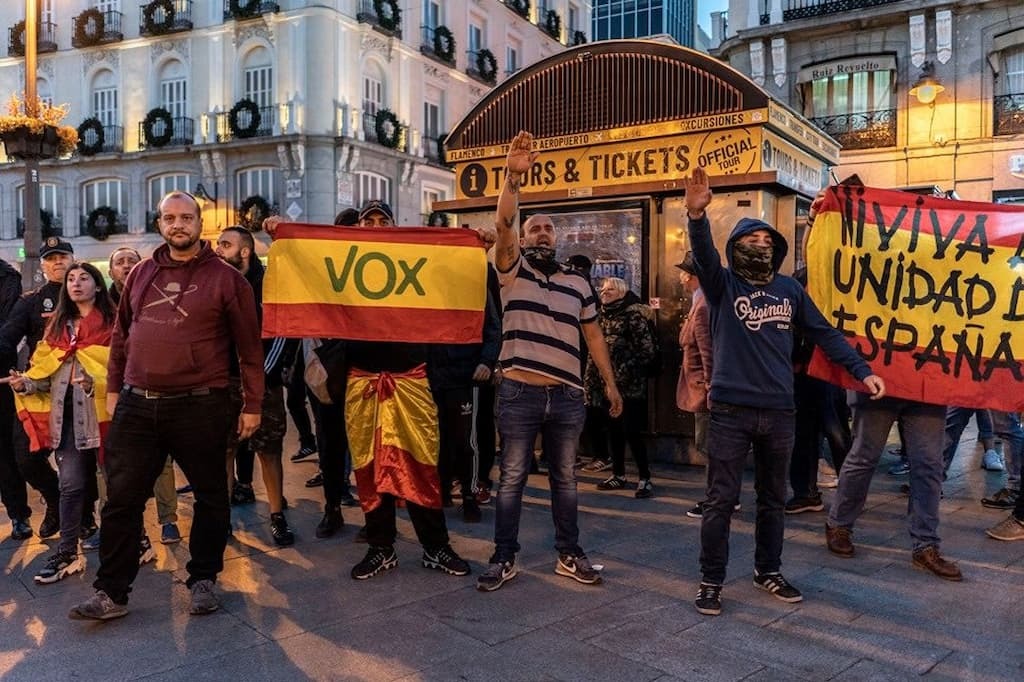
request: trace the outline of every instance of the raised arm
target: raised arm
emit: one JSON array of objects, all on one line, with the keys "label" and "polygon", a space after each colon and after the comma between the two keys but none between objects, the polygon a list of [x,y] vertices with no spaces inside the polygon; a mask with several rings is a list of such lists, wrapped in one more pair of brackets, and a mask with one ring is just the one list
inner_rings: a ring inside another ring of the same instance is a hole
[{"label": "raised arm", "polygon": [[719,254],[715,248],[711,234],[710,225],[705,212],[706,207],[711,203],[712,195],[708,176],[704,169],[698,166],[691,176],[684,178],[686,214],[688,219],[688,234],[702,288],[709,301],[716,302],[720,299],[724,286],[725,277]]},{"label": "raised arm", "polygon": [[521,130],[512,141],[507,157],[505,179],[497,202],[496,224],[497,238],[495,246],[495,265],[500,272],[508,272],[519,258],[520,252],[519,234],[516,228],[516,217],[518,212],[519,192],[523,177],[529,170],[540,153],[532,151],[533,134]]}]

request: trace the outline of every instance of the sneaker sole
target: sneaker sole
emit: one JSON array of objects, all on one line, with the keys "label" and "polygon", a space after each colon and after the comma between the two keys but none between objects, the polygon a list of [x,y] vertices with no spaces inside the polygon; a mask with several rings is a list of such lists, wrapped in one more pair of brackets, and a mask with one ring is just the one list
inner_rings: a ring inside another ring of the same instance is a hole
[{"label": "sneaker sole", "polygon": [[295,541],[294,536],[282,538],[274,537],[273,540],[276,546],[281,547],[285,547],[294,545]]},{"label": "sneaker sole", "polygon": [[721,611],[721,607],[715,608],[710,608],[695,606],[696,610],[703,615],[709,615],[716,616],[720,615]]},{"label": "sneaker sole", "polygon": [[155,560],[156,556],[155,550],[150,546],[144,553],[140,555],[139,560],[139,565],[141,566],[147,563]]},{"label": "sneaker sole", "polygon": [[1024,535],[1016,535],[1012,537],[1005,536],[1001,536],[992,532],[991,533],[991,529],[985,531],[986,535],[994,539],[1001,541],[1009,542],[1018,541],[1024,540]]},{"label": "sneaker sole", "polygon": [[189,614],[197,616],[204,615],[208,615],[214,613],[220,609],[220,605],[218,604],[210,607],[192,608],[189,609]]},{"label": "sneaker sole", "polygon": [[791,509],[785,509],[785,514],[796,514],[808,512],[819,512],[824,511],[824,504],[818,504],[816,505],[807,505],[798,507]]},{"label": "sneaker sole", "polygon": [[43,578],[37,575],[33,577],[35,584],[52,584],[60,581],[67,577],[76,573],[84,573],[85,569],[84,563],[79,565],[73,565],[61,570],[49,578]]},{"label": "sneaker sole", "polygon": [[422,559],[421,563],[424,568],[440,571],[448,575],[460,577],[471,574],[471,570],[467,569],[463,571],[456,571],[448,568],[438,562],[425,559]]},{"label": "sneaker sole", "polygon": [[794,597],[783,597],[776,592],[772,592],[769,588],[755,581],[754,586],[759,589],[766,592],[773,597],[780,601],[787,603],[798,603],[803,601],[803,597],[802,595]]},{"label": "sneaker sole", "polygon": [[559,575],[571,578],[582,584],[593,585],[600,584],[602,581],[602,577],[598,572],[593,579],[587,579],[582,577],[577,573],[571,571],[563,567],[561,563],[557,563],[555,569],[555,573]]},{"label": "sneaker sole", "polygon": [[128,615],[129,611],[125,608],[99,616],[93,616],[81,613],[77,608],[73,608],[68,615],[69,619],[83,621],[104,621],[116,619]]},{"label": "sneaker sole", "polygon": [[178,537],[179,538],[161,538],[160,542],[164,545],[170,545],[180,543],[182,538]]},{"label": "sneaker sole", "polygon": [[515,578],[518,574],[518,570],[514,568],[506,575],[502,576],[499,582],[492,585],[482,584],[478,581],[477,586],[477,590],[486,592],[495,591],[502,587],[507,582]]},{"label": "sneaker sole", "polygon": [[357,580],[365,580],[373,577],[383,572],[397,567],[398,563],[397,557],[383,563],[380,567],[370,573],[361,575],[352,575],[353,578]]},{"label": "sneaker sole", "polygon": [[686,515],[689,518],[698,519],[702,519],[702,514],[692,513],[694,512],[688,511],[687,510]]}]

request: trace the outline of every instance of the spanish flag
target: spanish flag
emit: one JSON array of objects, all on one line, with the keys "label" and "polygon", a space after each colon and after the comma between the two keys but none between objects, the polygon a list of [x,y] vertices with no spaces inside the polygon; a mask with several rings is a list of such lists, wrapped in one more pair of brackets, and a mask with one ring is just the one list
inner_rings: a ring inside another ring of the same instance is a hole
[{"label": "spanish flag", "polygon": [[429,388],[425,366],[421,365],[410,372],[373,374],[359,370],[350,370],[346,393],[345,414],[347,433],[361,506],[365,513],[380,505],[380,494],[386,493],[424,507],[441,509],[442,501],[438,470],[439,438],[436,407]]},{"label": "spanish flag", "polygon": [[[1018,412],[1024,409],[1024,367],[1024,207],[962,201],[849,185],[830,188],[813,225],[807,247],[808,293],[831,324],[841,331],[885,382],[889,395],[928,403]],[[831,365],[818,350],[809,368],[812,375],[855,389],[863,388],[841,369]]]},{"label": "spanish flag", "polygon": [[263,337],[318,337],[356,340],[463,344],[480,342],[486,298],[486,255],[477,232],[464,229],[399,228],[351,228],[282,223],[270,249],[263,293]]},{"label": "spanish flag", "polygon": [[[65,362],[75,362],[93,379],[94,393],[93,399],[102,438],[106,433],[110,420],[106,407],[106,385],[112,326],[104,324],[102,314],[95,309],[82,319],[76,336],[72,337],[65,328],[56,340],[48,336],[39,342],[31,358],[30,367],[24,374],[27,378],[38,381],[52,377]],[[51,397],[49,391],[29,394],[14,392],[16,411],[29,439],[31,451],[49,450],[53,446],[50,428]]]}]

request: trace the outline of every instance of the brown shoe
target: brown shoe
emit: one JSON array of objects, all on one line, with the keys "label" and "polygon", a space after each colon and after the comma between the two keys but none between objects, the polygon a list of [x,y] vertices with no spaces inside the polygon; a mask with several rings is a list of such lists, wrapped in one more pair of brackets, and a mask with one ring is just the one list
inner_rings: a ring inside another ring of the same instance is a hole
[{"label": "brown shoe", "polygon": [[919,550],[913,552],[913,566],[926,570],[943,579],[953,581],[962,581],[962,575],[960,570],[956,563],[944,559],[940,554],[937,546],[930,546],[923,549]]},{"label": "brown shoe", "polygon": [[826,524],[826,543],[829,551],[834,554],[841,557],[848,558],[853,556],[856,551],[852,542],[852,532],[849,528],[841,527],[832,527]]}]

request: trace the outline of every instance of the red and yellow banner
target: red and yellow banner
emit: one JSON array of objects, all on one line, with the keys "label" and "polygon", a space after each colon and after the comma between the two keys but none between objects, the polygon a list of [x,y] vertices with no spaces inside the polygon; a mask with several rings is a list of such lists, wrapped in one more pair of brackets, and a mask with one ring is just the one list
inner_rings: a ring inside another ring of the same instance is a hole
[{"label": "red and yellow banner", "polygon": [[270,251],[263,295],[263,337],[315,337],[375,341],[443,343],[475,343],[481,340],[486,294],[486,254],[477,232],[466,229],[396,228],[349,228],[282,223]]},{"label": "red and yellow banner", "polygon": [[[1015,411],[1024,410],[1024,367],[1024,224],[1024,207],[957,201],[886,190],[842,185],[828,190],[807,245],[808,292],[830,323],[842,332],[885,381],[889,395],[935,404]],[[811,365],[810,374],[856,389],[864,389],[841,369],[830,365],[818,351]]]}]

